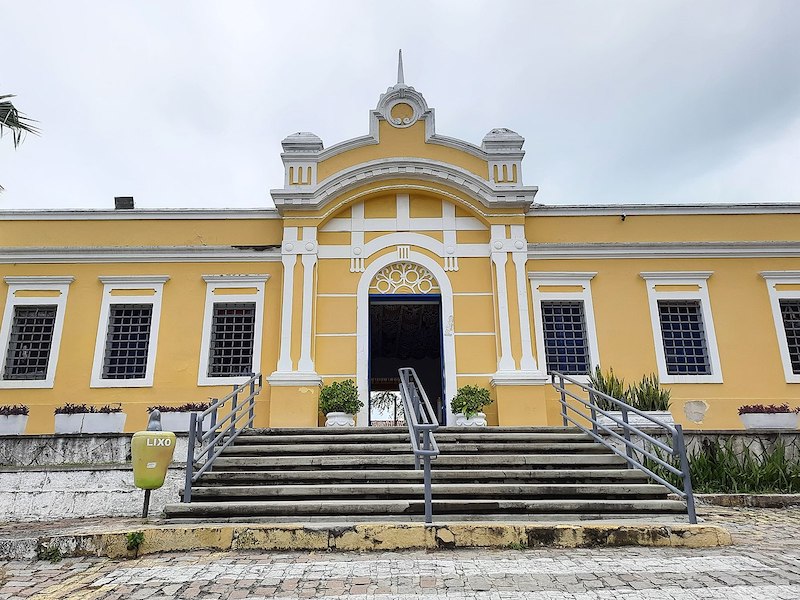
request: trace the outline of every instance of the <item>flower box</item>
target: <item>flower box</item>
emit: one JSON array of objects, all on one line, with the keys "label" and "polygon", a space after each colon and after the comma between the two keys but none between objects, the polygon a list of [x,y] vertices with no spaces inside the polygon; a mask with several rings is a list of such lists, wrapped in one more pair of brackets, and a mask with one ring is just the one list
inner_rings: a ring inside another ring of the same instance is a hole
[{"label": "flower box", "polygon": [[[633,412],[628,411],[628,424],[643,431],[663,429],[648,419]],[[674,425],[675,423],[673,415],[670,411],[641,411],[648,415],[667,425]],[[610,417],[597,413],[597,423],[617,430],[621,430],[622,426],[615,422]],[[606,411],[611,415],[622,422],[622,411]]]},{"label": "flower box", "polygon": [[126,418],[126,414],[122,412],[113,412],[109,413],[84,413],[80,432],[85,434],[108,433],[121,433],[124,429]]},{"label": "flower box", "polygon": [[355,418],[353,414],[341,412],[330,412],[326,414],[326,420],[325,427],[355,427]]},{"label": "flower box", "polygon": [[788,430],[797,429],[799,414],[792,412],[787,413],[744,413],[739,416],[746,429],[781,429]]},{"label": "flower box", "polygon": [[[161,412],[161,423],[163,431],[169,431],[179,433],[185,433],[189,431],[192,411],[185,412],[181,411],[170,411],[168,412]],[[207,415],[203,421],[203,432],[207,431],[211,425],[211,415]]]},{"label": "flower box", "polygon": [[0,415],[0,435],[20,435],[24,433],[27,425],[28,415],[24,414],[16,414],[12,415]]},{"label": "flower box", "polygon": [[454,425],[464,427],[487,427],[486,415],[482,412],[477,412],[468,417],[463,413],[458,413],[454,414]]}]

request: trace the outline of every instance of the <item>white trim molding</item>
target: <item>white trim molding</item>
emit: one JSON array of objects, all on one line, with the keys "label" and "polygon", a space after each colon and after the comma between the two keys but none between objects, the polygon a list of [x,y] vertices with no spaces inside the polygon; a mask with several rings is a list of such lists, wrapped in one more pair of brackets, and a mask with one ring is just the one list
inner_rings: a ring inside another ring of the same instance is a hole
[{"label": "white trim molding", "polygon": [[[203,280],[207,283],[198,375],[198,386],[231,385],[241,384],[248,380],[248,375],[229,377],[209,376],[208,371],[210,354],[211,330],[213,319],[213,308],[215,303],[255,303],[255,316],[252,369],[255,373],[261,371],[265,286],[270,277],[270,274],[234,274],[232,275],[203,275]],[[247,294],[217,293],[218,290],[222,292],[226,289],[234,289],[244,287],[255,288],[255,293]]]},{"label": "white trim molding", "polygon": [[[528,272],[534,307],[535,335],[538,361],[543,371],[547,372],[547,358],[544,334],[544,321],[542,311],[542,301],[579,301],[583,303],[589,359],[589,374],[573,375],[576,380],[587,383],[594,369],[600,365],[599,350],[591,289],[591,280],[598,274],[595,272]],[[540,290],[539,287],[565,287],[564,286],[582,288],[572,292]]]},{"label": "white trim molding", "polygon": [[178,246],[124,247],[109,246],[95,247],[0,247],[0,264],[50,264],[153,262],[277,262],[281,259],[279,246],[267,246]]},{"label": "white trim molding", "polygon": [[710,214],[718,215],[789,214],[800,214],[800,203],[741,203],[737,204],[715,203],[700,203],[690,204],[628,204],[600,205],[549,205],[535,204],[527,215],[546,217],[546,216],[616,216],[661,215]]},{"label": "white trim molding", "polygon": [[[647,290],[659,377],[662,383],[723,383],[723,378],[707,282],[714,272],[708,271],[667,271],[663,272],[641,272],[640,276],[645,280]],[[699,301],[703,323],[706,345],[711,372],[706,375],[684,375],[668,373],[658,304],[658,300],[671,300],[675,301],[692,300]],[[677,291],[659,290],[660,286],[697,286],[696,291],[690,290]]]},{"label": "white trim molding", "polygon": [[765,271],[760,273],[767,285],[778,344],[786,382],[791,383],[800,383],[800,372],[794,372],[791,361],[786,330],[783,320],[780,301],[784,299],[800,300],[800,289],[790,290],[777,290],[778,285],[800,286],[800,271]]},{"label": "white trim molding", "polygon": [[[73,276],[8,276],[3,279],[8,286],[7,296],[0,333],[0,389],[18,389],[53,388],[59,353],[65,315],[67,298],[70,284],[75,280]],[[43,305],[56,307],[56,316],[45,378],[38,380],[3,380],[14,315],[14,307],[22,305]],[[17,291],[38,292],[46,292],[41,296],[29,295],[17,297]],[[47,293],[58,292],[55,296]]]},{"label": "white trim molding", "polygon": [[690,258],[748,258],[771,257],[800,257],[800,242],[782,241],[778,242],[760,241],[734,241],[718,242],[639,242],[587,243],[532,243],[528,245],[528,257],[536,260],[593,259],[623,259],[642,258],[665,259]]},{"label": "white trim molding", "polygon": [[[153,386],[164,284],[169,280],[168,276],[145,275],[143,276],[102,276],[98,278],[103,285],[102,298],[90,384],[91,388],[110,388],[149,387]],[[152,309],[145,374],[143,378],[121,379],[103,378],[103,365],[106,351],[111,305],[132,304],[151,305]],[[152,290],[152,295],[132,294],[131,290]],[[129,292],[121,294],[113,294],[114,291]]]},{"label": "white trim molding", "polygon": [[260,209],[197,209],[164,208],[160,209],[140,209],[122,210],[100,209],[52,210],[0,210],[0,220],[28,221],[73,220],[210,220],[277,219],[281,218],[276,209],[272,208]]}]

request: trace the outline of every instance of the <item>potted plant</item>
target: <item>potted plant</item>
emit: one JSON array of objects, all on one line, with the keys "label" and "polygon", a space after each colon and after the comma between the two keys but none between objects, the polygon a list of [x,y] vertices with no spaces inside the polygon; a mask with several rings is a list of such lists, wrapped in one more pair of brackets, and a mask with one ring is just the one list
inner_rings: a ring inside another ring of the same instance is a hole
[{"label": "potted plant", "polygon": [[[149,413],[156,409],[160,411],[162,428],[165,431],[180,432],[188,432],[190,427],[191,413],[196,412],[201,413],[211,406],[211,402],[197,402],[173,406],[162,405],[150,406],[147,410]],[[203,423],[203,430],[206,431],[211,427],[211,415],[207,415]]]},{"label": "potted plant", "polygon": [[0,435],[20,435],[25,432],[29,411],[28,407],[23,405],[2,405],[0,408]]},{"label": "potted plant", "polygon": [[342,381],[323,386],[320,392],[319,403],[319,409],[326,417],[325,427],[355,427],[355,420],[354,415],[363,407],[363,403],[358,397],[357,387],[352,379]]},{"label": "potted plant", "polygon": [[790,408],[788,404],[776,405],[758,405],[746,405],[739,407],[738,414],[746,429],[796,429],[798,425],[798,413],[800,413],[800,407],[796,408]]},{"label": "potted plant", "polygon": [[[638,382],[626,387],[623,380],[617,377],[611,368],[605,375],[597,366],[595,372],[590,379],[590,385],[602,393],[617,399],[645,413],[649,416],[663,423],[670,425],[674,424],[674,419],[670,411],[671,404],[670,391],[660,387],[660,383],[657,374],[646,375]],[[640,429],[659,428],[654,422],[647,418],[630,411],[627,416],[628,423]],[[606,411],[615,418],[622,422],[622,412],[617,405],[603,398],[597,397],[595,403],[599,408]],[[597,420],[599,424],[611,427],[621,427],[612,418],[598,413]]]},{"label": "potted plant", "polygon": [[55,434],[95,433],[121,433],[127,416],[122,411],[121,405],[106,405],[98,407],[89,406],[85,404],[77,404],[67,403],[55,409]]},{"label": "potted plant", "polygon": [[492,400],[488,389],[477,385],[465,385],[458,389],[456,394],[451,403],[451,407],[455,417],[454,425],[461,426],[481,427],[487,425],[486,416],[481,410],[484,406],[491,404]]}]

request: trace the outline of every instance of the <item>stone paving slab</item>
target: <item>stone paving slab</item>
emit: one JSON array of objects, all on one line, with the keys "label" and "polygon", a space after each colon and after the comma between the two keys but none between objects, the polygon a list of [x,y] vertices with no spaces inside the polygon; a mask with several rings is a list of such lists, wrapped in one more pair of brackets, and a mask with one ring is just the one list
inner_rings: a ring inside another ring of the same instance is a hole
[{"label": "stone paving slab", "polygon": [[798,600],[800,596],[800,509],[733,509],[704,506],[702,515],[707,523],[722,524],[732,532],[735,545],[721,548],[649,548],[643,547],[578,549],[546,548],[523,550],[501,549],[469,549],[391,552],[224,552],[200,551],[151,555],[131,560],[113,560],[98,558],[70,558],[57,562],[19,560],[0,563],[0,599],[81,600],[180,598],[208,600],[260,599],[385,600],[523,600]]}]

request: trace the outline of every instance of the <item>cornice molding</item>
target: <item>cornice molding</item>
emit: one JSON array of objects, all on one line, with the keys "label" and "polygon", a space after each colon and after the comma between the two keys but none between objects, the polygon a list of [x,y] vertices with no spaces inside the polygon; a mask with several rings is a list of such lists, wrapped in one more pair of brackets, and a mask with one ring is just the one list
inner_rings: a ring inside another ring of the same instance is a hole
[{"label": "cornice molding", "polygon": [[277,219],[281,218],[276,209],[144,209],[122,210],[91,210],[87,209],[67,210],[0,210],[0,220],[23,221],[75,220],[216,220],[223,219],[236,220],[259,219]]},{"label": "cornice molding", "polygon": [[527,216],[559,217],[564,216],[604,216],[671,215],[706,214],[712,215],[779,214],[800,214],[800,203],[745,203],[733,204],[711,203],[699,203],[697,204],[625,204],[603,205],[547,205],[537,204],[532,206]]},{"label": "cornice molding", "polygon": [[528,258],[537,260],[554,259],[601,259],[658,258],[672,259],[683,258],[747,258],[770,257],[800,257],[800,242],[784,241],[747,241],[735,242],[725,241],[723,242],[659,242],[561,243],[529,243],[528,248]]},{"label": "cornice molding", "polygon": [[168,281],[170,277],[166,275],[117,275],[113,276],[98,276],[99,281],[105,285],[162,285]]},{"label": "cornice molding", "polygon": [[11,286],[29,285],[44,286],[56,286],[69,285],[74,282],[75,278],[74,276],[7,276],[3,278],[5,283]]},{"label": "cornice molding", "polygon": [[409,178],[442,183],[455,188],[480,202],[488,208],[507,207],[528,209],[539,188],[535,186],[517,186],[513,187],[494,185],[465,169],[438,161],[409,157],[401,157],[375,160],[353,166],[332,176],[315,186],[296,186],[269,191],[278,209],[320,209],[346,191],[363,185],[367,182],[399,178]]},{"label": "cornice molding", "polygon": [[200,246],[196,247],[184,246],[168,247],[164,246],[142,247],[105,247],[42,247],[38,248],[20,247],[0,247],[0,264],[13,264],[114,263],[137,262],[277,262],[281,260],[280,247],[268,247],[263,250],[241,249],[229,246]]}]

